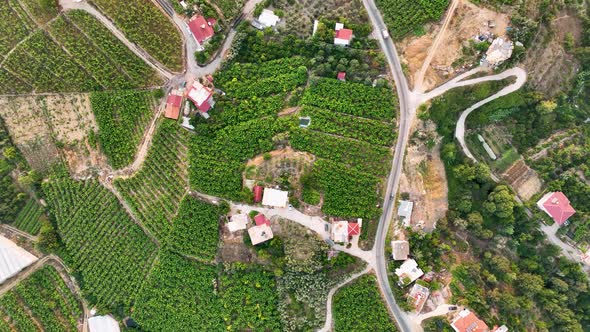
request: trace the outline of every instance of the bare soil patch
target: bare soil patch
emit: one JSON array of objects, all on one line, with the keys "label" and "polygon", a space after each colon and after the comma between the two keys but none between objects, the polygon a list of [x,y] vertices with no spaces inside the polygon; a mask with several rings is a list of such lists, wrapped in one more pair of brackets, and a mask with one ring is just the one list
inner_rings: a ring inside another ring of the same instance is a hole
[{"label": "bare soil patch", "polygon": [[[434,123],[430,121],[424,122],[417,119],[416,128],[416,134],[414,134],[406,151],[403,172],[400,179],[400,193],[408,193],[410,201],[414,201],[414,207],[411,222],[413,228],[422,228],[425,230],[430,231],[434,229],[437,221],[445,215],[448,208],[448,189],[446,175],[443,163],[440,157],[440,137],[437,136]],[[431,139],[437,142],[430,150],[426,142]]]},{"label": "bare soil patch", "polygon": [[[474,5],[468,1],[462,0],[459,4],[438,48],[426,73],[423,85],[426,91],[432,88],[464,71],[464,68],[453,68],[451,65],[462,56],[462,47],[469,44],[468,41],[477,35],[484,33],[491,33],[497,36],[503,36],[509,23],[508,15]],[[413,84],[414,77],[419,71],[437,34],[440,33],[442,21],[430,25],[425,35],[418,37],[412,36],[405,39],[399,43],[402,56],[409,69],[409,77]],[[490,27],[489,22],[493,22],[494,27]]]},{"label": "bare soil patch", "polygon": [[583,27],[581,21],[576,17],[574,13],[563,11],[552,21],[550,30],[544,27],[541,28],[534,40],[532,48],[527,51],[527,57],[523,64],[527,73],[527,81],[538,91],[544,92],[546,96],[552,97],[564,89],[578,71],[580,66],[573,54],[565,49],[565,40],[567,35],[571,35],[574,40],[574,44],[578,45],[581,39],[582,31]]},{"label": "bare soil patch", "polygon": [[290,184],[296,186],[299,182],[301,175],[310,171],[312,165],[315,160],[314,156],[308,153],[293,150],[290,146],[282,149],[273,151],[256,157],[247,162],[244,177],[246,179],[270,183],[275,183],[280,177],[287,177]]},{"label": "bare soil patch", "polygon": [[6,124],[13,140],[22,151],[32,167],[42,170],[46,169],[49,165],[59,160],[61,154],[74,174],[80,175],[94,168],[106,166],[106,158],[87,142],[89,132],[96,132],[98,127],[91,109],[88,94],[73,94],[63,95],[57,94],[45,96],[25,96],[0,98],[0,113]]},{"label": "bare soil patch", "polygon": [[502,174],[502,178],[506,180],[523,200],[527,201],[534,195],[540,191],[542,187],[542,183],[538,176],[538,174],[527,165],[521,158],[520,160],[513,164],[506,172]]}]

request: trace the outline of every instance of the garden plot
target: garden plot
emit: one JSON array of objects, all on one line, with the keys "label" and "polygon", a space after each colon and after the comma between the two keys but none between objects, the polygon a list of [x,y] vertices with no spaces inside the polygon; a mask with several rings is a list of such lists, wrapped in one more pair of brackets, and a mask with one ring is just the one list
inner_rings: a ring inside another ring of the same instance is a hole
[{"label": "garden plot", "polygon": [[309,153],[296,151],[289,147],[272,151],[256,157],[247,162],[244,179],[255,180],[259,182],[264,182],[270,179],[286,178],[290,184],[298,184],[301,176],[310,170],[315,157]]},{"label": "garden plot", "polygon": [[59,159],[59,151],[63,152],[72,171],[77,174],[83,172],[91,167],[105,165],[104,157],[88,144],[87,140],[89,133],[97,131],[96,121],[90,107],[88,94],[69,94],[63,95],[9,97],[0,98],[0,114],[3,118],[14,142],[21,150],[34,169],[46,169],[48,165]]}]

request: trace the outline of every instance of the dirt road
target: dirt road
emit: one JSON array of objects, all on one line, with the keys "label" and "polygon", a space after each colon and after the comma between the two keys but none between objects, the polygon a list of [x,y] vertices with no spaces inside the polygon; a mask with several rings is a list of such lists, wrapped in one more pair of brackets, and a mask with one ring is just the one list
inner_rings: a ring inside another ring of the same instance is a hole
[{"label": "dirt road", "polygon": [[425,75],[427,70],[430,65],[435,54],[442,40],[451,21],[455,11],[461,0],[453,0],[447,11],[447,14],[439,32],[430,48],[421,68],[415,77],[414,86],[414,91],[419,92],[423,92],[424,90],[423,84]]}]

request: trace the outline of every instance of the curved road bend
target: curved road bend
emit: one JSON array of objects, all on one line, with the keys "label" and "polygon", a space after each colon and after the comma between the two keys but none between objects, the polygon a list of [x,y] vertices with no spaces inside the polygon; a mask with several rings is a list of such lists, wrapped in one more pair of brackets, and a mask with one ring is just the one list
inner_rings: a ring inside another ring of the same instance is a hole
[{"label": "curved road bend", "polygon": [[387,233],[393,214],[394,201],[396,196],[403,164],[404,153],[409,135],[411,123],[415,114],[414,98],[410,91],[399,60],[395,46],[390,38],[384,39],[382,33],[386,26],[373,0],[362,0],[374,29],[374,33],[386,57],[395,82],[400,108],[398,141],[397,141],[390,174],[388,178],[386,191],[383,204],[383,213],[379,221],[374,247],[375,256],[375,270],[378,282],[389,308],[402,332],[421,330],[419,326],[413,324],[406,313],[402,311],[395,301],[388,278],[386,259],[384,249]]}]

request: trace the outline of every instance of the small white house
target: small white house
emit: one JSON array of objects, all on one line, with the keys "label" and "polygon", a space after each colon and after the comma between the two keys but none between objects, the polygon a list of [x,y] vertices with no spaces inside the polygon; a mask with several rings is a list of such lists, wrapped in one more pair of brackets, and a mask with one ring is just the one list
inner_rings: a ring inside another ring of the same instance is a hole
[{"label": "small white house", "polygon": [[399,277],[400,281],[400,285],[404,286],[416,280],[421,277],[425,273],[418,266],[416,261],[413,259],[407,259],[401,266],[395,270],[395,274]]},{"label": "small white house", "polygon": [[234,232],[241,230],[243,230],[247,228],[248,220],[248,216],[245,214],[237,214],[232,216],[230,221],[225,225],[227,226],[229,231],[233,233]]},{"label": "small white house", "polygon": [[248,229],[248,233],[250,237],[252,244],[252,245],[256,245],[272,239],[274,235],[271,228],[268,224],[265,223],[263,224],[252,227]]},{"label": "small white house", "polygon": [[263,198],[262,201],[262,205],[283,208],[287,207],[288,203],[288,192],[270,188],[264,188]]},{"label": "small white house", "polygon": [[273,11],[268,9],[263,9],[263,10],[261,14],[258,18],[258,20],[264,28],[272,27],[276,26],[276,25],[280,20],[280,18],[276,15],[275,15]]},{"label": "small white house", "polygon": [[411,217],[413,209],[413,205],[414,203],[410,201],[400,200],[399,202],[400,204],[398,208],[398,216],[404,218],[404,227],[410,227],[411,223]]}]

